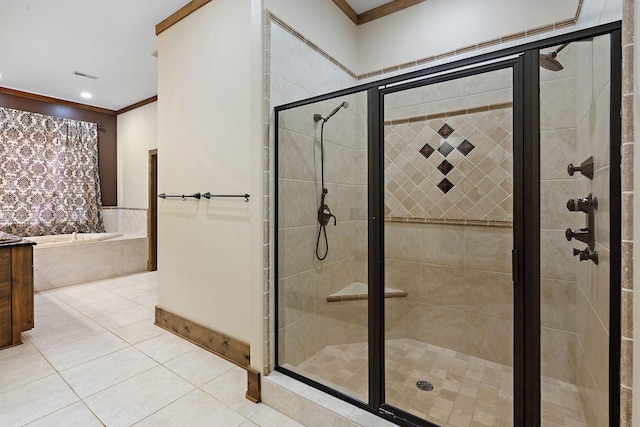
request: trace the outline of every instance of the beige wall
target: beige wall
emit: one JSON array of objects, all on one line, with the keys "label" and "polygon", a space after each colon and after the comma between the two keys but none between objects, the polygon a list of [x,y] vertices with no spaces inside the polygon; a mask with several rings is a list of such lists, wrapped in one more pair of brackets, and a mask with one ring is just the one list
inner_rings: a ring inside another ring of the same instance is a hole
[{"label": "beige wall", "polygon": [[148,154],[149,150],[157,148],[158,140],[157,125],[157,115],[158,103],[155,102],[122,114],[118,116],[118,149],[117,153],[118,165],[118,206],[130,208],[148,208]]},{"label": "beige wall", "polygon": [[159,91],[158,115],[159,191],[169,194],[188,194],[208,191],[217,194],[252,194],[248,204],[241,199],[161,200],[158,206],[158,255],[159,307],[251,344],[251,365],[261,370],[262,362],[262,221],[262,128],[261,1],[241,2],[233,0],[218,0],[208,4],[159,35]]},{"label": "beige wall", "polygon": [[430,0],[360,26],[358,33],[358,61],[359,73],[376,70],[433,56],[533,28],[543,26],[575,17],[578,0],[551,0],[537,1],[535,7],[530,7],[528,0],[486,0],[481,2],[470,0],[451,2],[447,0]]}]

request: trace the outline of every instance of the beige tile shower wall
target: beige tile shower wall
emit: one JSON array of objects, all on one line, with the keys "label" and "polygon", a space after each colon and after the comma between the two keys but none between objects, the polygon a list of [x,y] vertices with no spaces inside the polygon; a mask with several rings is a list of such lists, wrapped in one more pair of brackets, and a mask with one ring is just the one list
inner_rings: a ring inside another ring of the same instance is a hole
[{"label": "beige tile shower wall", "polygon": [[610,268],[610,249],[609,226],[610,213],[609,192],[610,157],[609,144],[610,82],[609,71],[609,37],[595,37],[592,43],[580,43],[585,55],[579,60],[578,85],[582,90],[578,91],[578,105],[584,107],[576,112],[578,140],[576,161],[580,162],[590,156],[594,156],[595,164],[594,180],[581,177],[576,180],[577,195],[583,197],[590,193],[598,198],[598,208],[595,215],[595,225],[596,249],[599,255],[599,264],[587,263],[578,263],[577,268],[577,349],[578,366],[577,373],[577,384],[588,419],[594,420],[594,425],[606,425],[608,421],[608,375]]},{"label": "beige tile shower wall", "polygon": [[573,242],[568,242],[565,237],[566,228],[578,229],[583,227],[584,215],[567,211],[566,204],[568,199],[578,197],[576,186],[577,174],[573,178],[567,174],[567,164],[579,162],[576,151],[577,142],[576,99],[580,83],[577,78],[578,58],[584,55],[584,46],[580,44],[571,44],[562,51],[564,71],[552,72],[541,68],[541,165],[540,199],[541,207],[541,323],[542,328],[541,339],[542,374],[572,383],[576,383],[576,358],[578,345],[576,335],[576,261],[572,255]]},{"label": "beige tile shower wall", "polygon": [[[386,129],[386,189],[387,215],[397,217],[477,220],[510,222],[512,218],[511,109],[503,107],[487,111],[451,111],[447,114],[435,108],[478,108],[480,101],[503,101],[511,97],[511,90],[495,86],[501,79],[475,80],[468,85],[450,81],[447,86],[430,88],[428,96],[415,89],[397,94],[386,102],[386,118],[392,118]],[[512,363],[513,288],[510,271],[509,254],[512,247],[512,228],[388,222],[385,236],[387,255],[387,286],[408,291],[406,332],[409,337],[502,363]],[[542,219],[543,272],[542,291],[542,374],[575,383],[576,315],[576,279],[574,266],[569,244],[564,237],[565,227],[581,228],[581,224],[574,224],[576,216],[566,211],[566,199],[575,193],[575,178],[566,176],[566,159],[575,157],[576,117],[575,107],[576,79],[574,74],[557,83],[552,75],[543,85],[543,94],[564,94],[543,119],[544,139],[552,143],[543,145]],[[475,146],[466,156],[455,148],[445,157],[454,166],[446,175],[455,186],[446,193],[436,186],[446,176],[438,168],[445,156],[436,150],[427,158],[418,152],[427,144],[436,149],[446,142],[456,148],[465,138]],[[446,123],[454,131],[449,135],[441,135],[437,132]],[[402,122],[407,114],[422,115],[422,120],[413,119]],[[419,187],[432,186],[430,194]],[[430,114],[445,116],[431,119]]]},{"label": "beige tile shower wall", "polygon": [[[316,301],[316,270],[313,259],[317,234],[316,215],[318,200],[315,182],[317,158],[316,136],[318,131],[313,121],[313,114],[318,113],[325,115],[336,105],[323,104],[322,109],[302,108],[281,116],[280,145],[286,151],[280,155],[279,172],[284,179],[280,188],[287,188],[287,195],[280,206],[281,228],[279,232],[280,244],[288,249],[280,254],[279,308],[274,306],[273,282],[269,287],[270,304],[265,316],[273,322],[275,310],[279,310],[280,325],[271,324],[270,331],[280,330],[280,363],[298,364],[319,349],[317,340]],[[323,93],[353,84],[354,79],[275,22],[267,16],[267,47],[268,66],[266,70],[268,86],[268,101],[270,143],[265,149],[265,154],[269,159],[265,167],[268,174],[269,189],[267,193],[265,218],[271,226],[268,242],[274,242],[273,216],[275,148],[273,107]],[[338,184],[332,181],[329,187],[329,205],[342,220],[334,230],[328,230],[331,244],[331,260],[326,262],[327,267],[321,271],[325,278],[336,272],[335,280],[346,282],[353,275],[350,258],[338,258],[338,251],[345,252],[333,234],[340,230],[342,236],[352,232],[340,213],[337,204]],[[335,151],[347,150],[346,145],[335,144],[335,137],[328,134],[327,153],[335,158]],[[268,262],[265,266],[266,272],[272,271],[275,258],[275,247],[268,243],[265,247]],[[275,337],[272,332],[269,338],[271,344],[269,366],[265,367],[266,372],[273,367]],[[350,110],[352,116],[356,109],[353,101]],[[341,139],[344,144],[354,138]],[[336,165],[334,160],[331,173]],[[348,278],[338,277],[338,273]],[[343,120],[347,117],[341,112]]]},{"label": "beige tile shower wall", "polygon": [[512,88],[512,74],[509,69],[505,69],[425,86],[385,95],[384,101],[385,105],[385,121],[406,119],[412,117],[435,114],[451,111],[457,111],[513,101]]},{"label": "beige tile shower wall", "polygon": [[406,337],[501,363],[512,364],[513,285],[511,279],[510,253],[512,248],[512,229],[508,227],[491,227],[387,222],[385,227],[386,275],[386,286],[407,291]]},{"label": "beige tile shower wall", "polygon": [[[387,329],[387,337],[403,334],[407,337],[504,364],[512,364],[513,334],[513,288],[510,259],[513,237],[511,227],[498,227],[387,222],[385,228],[385,248],[387,259],[385,264],[386,286],[406,291],[406,319],[400,319],[394,314],[387,315],[387,321],[393,321],[393,327]],[[542,284],[543,330],[541,339],[543,344],[542,363],[543,375],[574,383],[576,376],[575,369],[576,283],[558,279],[543,279]]]},{"label": "beige tile shower wall", "polygon": [[[586,417],[594,425],[606,425],[608,421],[608,348],[609,288],[609,154],[608,150],[609,130],[608,36],[585,42],[575,42],[563,50],[563,70],[556,72],[541,70],[541,174],[542,282],[541,299],[543,326],[542,340],[543,357],[564,360],[574,368],[574,379],[579,391]],[[572,256],[572,248],[584,249],[586,245],[576,241],[567,242],[563,232],[568,227],[574,229],[587,227],[585,214],[568,211],[565,206],[569,198],[585,197],[590,193],[598,197],[599,205],[596,214],[596,248],[601,259],[598,266],[590,262],[580,262]],[[568,163],[579,164],[590,156],[594,156],[596,172],[592,181],[578,173],[571,177],[566,172]],[[551,366],[543,364],[543,374],[550,374]]]},{"label": "beige tile shower wall", "polygon": [[[366,258],[366,215],[367,211],[366,182],[367,165],[366,154],[366,96],[360,94],[284,111],[279,116],[279,244],[279,296],[280,364],[297,365],[326,345],[366,340],[366,302],[356,301],[351,304],[338,303],[326,304],[327,296],[356,281],[356,263]],[[352,84],[353,78],[276,24],[271,24],[270,101],[271,107],[319,94]],[[325,185],[328,190],[325,202],[337,218],[337,226],[327,225],[329,253],[325,261],[315,259],[316,240],[318,235],[317,214],[321,193],[320,123],[314,123],[313,116],[317,113],[325,117],[342,101],[347,101],[350,105],[332,117],[324,126]]]}]

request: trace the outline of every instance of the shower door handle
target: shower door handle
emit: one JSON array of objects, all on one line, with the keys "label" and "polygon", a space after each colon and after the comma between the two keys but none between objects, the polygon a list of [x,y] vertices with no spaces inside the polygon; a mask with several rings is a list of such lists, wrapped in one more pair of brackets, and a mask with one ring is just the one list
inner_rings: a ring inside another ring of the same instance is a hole
[{"label": "shower door handle", "polygon": [[519,279],[519,253],[518,249],[513,249],[512,252],[512,280],[514,283],[518,283]]}]

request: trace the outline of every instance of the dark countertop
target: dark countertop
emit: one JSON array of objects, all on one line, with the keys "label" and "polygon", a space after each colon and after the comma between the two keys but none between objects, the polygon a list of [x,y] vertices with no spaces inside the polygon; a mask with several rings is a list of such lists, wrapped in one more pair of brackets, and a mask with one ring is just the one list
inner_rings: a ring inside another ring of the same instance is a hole
[{"label": "dark countertop", "polygon": [[8,248],[18,246],[29,246],[36,245],[36,243],[4,232],[0,232],[0,248]]}]

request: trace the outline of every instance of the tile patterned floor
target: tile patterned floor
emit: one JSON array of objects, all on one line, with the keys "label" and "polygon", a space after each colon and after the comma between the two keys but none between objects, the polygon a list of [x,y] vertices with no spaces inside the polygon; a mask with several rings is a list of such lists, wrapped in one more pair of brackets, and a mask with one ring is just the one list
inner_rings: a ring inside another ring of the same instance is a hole
[{"label": "tile patterned floor", "polygon": [[[387,402],[439,425],[455,427],[480,426],[512,426],[513,394],[512,367],[488,361],[462,353],[409,339],[387,340],[386,368],[388,381],[386,390]],[[298,366],[289,368],[363,400],[367,394],[367,347],[365,342],[330,346],[326,347]],[[542,393],[542,426],[586,426],[578,394],[574,385],[543,376]],[[434,385],[433,391],[421,391],[415,386],[418,380],[426,380]]]},{"label": "tile patterned floor", "polygon": [[35,328],[23,334],[23,345],[0,350],[0,426],[8,426],[153,426],[298,426],[302,425],[263,404],[253,404],[245,399],[246,371],[153,325],[157,288],[155,272],[139,274],[41,292],[35,295]]}]

